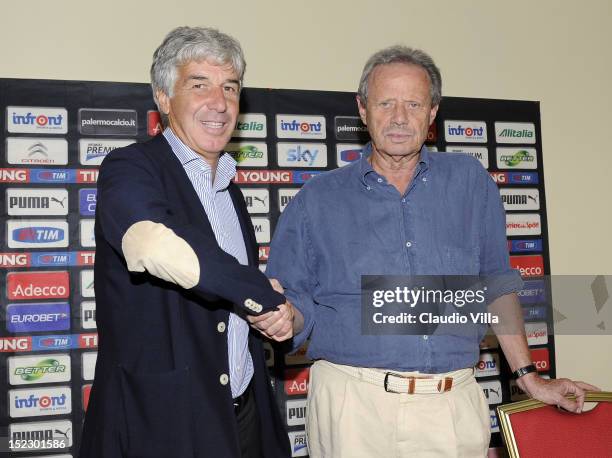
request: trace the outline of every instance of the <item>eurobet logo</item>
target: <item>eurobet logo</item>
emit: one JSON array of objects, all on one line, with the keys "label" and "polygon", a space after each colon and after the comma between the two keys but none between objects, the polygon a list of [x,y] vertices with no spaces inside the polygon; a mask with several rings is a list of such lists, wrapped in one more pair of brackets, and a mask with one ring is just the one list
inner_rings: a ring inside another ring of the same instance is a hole
[{"label": "eurobet logo", "polygon": [[149,110],[147,113],[147,134],[153,137],[163,132],[163,126],[161,118],[161,114],[155,110]]},{"label": "eurobet logo", "polygon": [[82,360],[82,376],[83,380],[94,380],[96,362],[97,360],[97,352],[85,352],[81,354]]},{"label": "eurobet logo", "polygon": [[349,141],[368,142],[370,138],[367,128],[358,116],[336,116],[334,119],[335,133],[336,139],[342,141]]},{"label": "eurobet logo", "polygon": [[536,152],[535,148],[516,148],[498,147],[496,149],[497,165],[499,169],[537,169],[537,164],[538,164]]},{"label": "eurobet logo", "polygon": [[478,382],[489,404],[499,404],[503,402],[503,396],[501,384],[500,380],[493,380],[491,381],[480,381]]},{"label": "eurobet logo", "polygon": [[525,324],[525,329],[528,345],[531,346],[546,345],[548,342],[548,332],[547,323],[543,322],[530,322]]},{"label": "eurobet logo", "polygon": [[519,270],[520,274],[523,278],[536,277],[544,276],[544,270],[543,255],[525,255],[523,256],[510,256],[510,264],[513,269]]},{"label": "eurobet logo", "polygon": [[506,236],[530,236],[541,235],[541,226],[540,215],[536,213],[523,213],[519,214],[513,213],[506,213]]},{"label": "eurobet logo", "polygon": [[7,297],[11,300],[40,299],[61,299],[68,298],[70,294],[69,279],[69,273],[66,271],[46,271],[42,272],[11,272],[7,274]]},{"label": "eurobet logo", "polygon": [[277,159],[279,167],[327,167],[327,146],[323,143],[277,143]]},{"label": "eurobet logo", "polygon": [[88,166],[99,166],[108,154],[115,149],[127,146],[135,142],[134,140],[126,139],[107,140],[95,139],[80,139],[79,142],[80,164]]},{"label": "eurobet logo", "polygon": [[509,143],[530,144],[534,144],[536,140],[535,127],[533,123],[517,123],[495,122],[496,143]]},{"label": "eurobet logo", "polygon": [[532,361],[539,373],[540,372],[549,372],[550,368],[549,352],[547,348],[543,348],[539,349],[530,349],[530,353]]},{"label": "eurobet logo", "polygon": [[267,135],[267,123],[265,114],[246,113],[238,116],[236,126],[232,134],[232,137],[261,138],[265,138]]},{"label": "eurobet logo", "polygon": [[304,425],[306,420],[306,398],[301,400],[290,400],[286,401],[286,421],[288,426],[293,426]]},{"label": "eurobet logo", "polygon": [[63,134],[67,133],[68,125],[68,118],[66,109],[62,108],[28,107],[9,106],[6,108],[7,116],[7,129],[9,133],[35,133],[58,134]]},{"label": "eurobet logo", "polygon": [[66,189],[50,188],[38,189],[30,188],[8,188],[6,191],[7,210],[9,216],[50,215],[59,215],[64,216],[68,214],[68,192]]},{"label": "eurobet logo", "polygon": [[279,209],[282,213],[286,207],[293,198],[299,191],[299,188],[280,188],[278,191],[278,199]]},{"label": "eurobet logo", "polygon": [[278,138],[293,138],[302,139],[307,138],[326,139],[326,121],[324,116],[290,115],[276,114],[276,130]]},{"label": "eurobet logo", "polygon": [[446,152],[451,153],[461,153],[466,154],[473,157],[479,161],[486,170],[489,166],[488,153],[488,148],[484,147],[457,146],[449,146],[446,150]]},{"label": "eurobet logo", "polygon": [[310,367],[298,369],[291,369],[285,370],[284,385],[286,395],[303,395],[307,394],[308,390],[309,382],[309,373]]},{"label": "eurobet logo", "polygon": [[45,383],[64,382],[70,381],[71,377],[71,371],[70,356],[67,354],[52,354],[43,356],[39,355],[35,356],[16,356],[7,358],[9,375],[9,381],[11,385],[21,385]]},{"label": "eurobet logo", "polygon": [[225,152],[231,155],[236,161],[238,166],[259,167],[264,167],[268,165],[268,151],[266,143],[247,143],[243,142],[241,143],[228,143],[225,148]]},{"label": "eurobet logo", "polygon": [[68,224],[66,221],[54,220],[11,220],[7,221],[8,248],[37,248],[68,247]]},{"label": "eurobet logo", "polygon": [[500,188],[499,190],[505,211],[540,210],[540,205],[539,190],[535,188],[524,188],[520,189],[512,188]]},{"label": "eurobet logo", "polygon": [[95,301],[83,301],[81,304],[81,327],[84,329],[97,329],[96,318],[96,305]]},{"label": "eurobet logo", "polygon": [[475,143],[487,143],[487,132],[486,123],[481,121],[459,121],[450,120],[444,121],[445,131],[445,137],[447,142],[456,143],[460,142]]},{"label": "eurobet logo", "polygon": [[115,135],[136,136],[138,132],[137,114],[136,110],[122,109],[100,109],[80,108],[78,114],[78,118],[79,132],[84,135]]},{"label": "eurobet logo", "polygon": [[32,350],[32,338],[29,336],[25,337],[0,337],[0,352],[28,352]]},{"label": "eurobet logo", "polygon": [[289,431],[289,437],[291,448],[292,457],[299,457],[308,456],[308,449],[306,435],[305,431]]},{"label": "eurobet logo", "polygon": [[27,137],[8,137],[6,140],[6,147],[7,161],[9,164],[28,165],[66,165],[68,162],[68,142],[64,139],[41,138]]},{"label": "eurobet logo", "polygon": [[525,305],[538,303],[546,301],[546,294],[545,285],[543,280],[531,280],[524,282],[523,289],[517,293],[521,304]]},{"label": "eurobet logo", "polygon": [[360,144],[337,144],[336,149],[337,163],[338,167],[341,167],[357,161],[361,159],[363,152],[364,145]]},{"label": "eurobet logo", "polygon": [[97,189],[93,188],[84,188],[79,190],[79,211],[81,216],[94,216],[96,208],[97,202]]},{"label": "eurobet logo", "polygon": [[256,239],[258,244],[266,243],[270,242],[270,220],[266,218],[256,217],[251,218],[254,227]]},{"label": "eurobet logo", "polygon": [[34,416],[55,415],[67,414],[71,413],[71,395],[69,387],[55,387],[51,388],[23,389],[9,390],[9,413],[11,418],[17,418]]},{"label": "eurobet logo", "polygon": [[475,376],[478,377],[494,376],[500,374],[499,359],[499,355],[496,353],[481,353],[480,358],[478,362],[475,367]]},{"label": "eurobet logo", "polygon": [[8,331],[14,333],[67,330],[70,330],[70,307],[68,303],[60,302],[62,303],[39,303],[7,304],[6,321],[6,326]]},{"label": "eurobet logo", "polygon": [[[12,441],[13,446],[10,450],[19,452],[24,450],[18,446],[24,443],[20,441],[38,441],[40,445],[36,450],[64,451],[73,446],[72,422],[67,420],[61,420],[58,421],[15,423],[9,425],[9,437]],[[63,454],[61,455],[51,455],[55,458],[68,458],[72,456]]]}]

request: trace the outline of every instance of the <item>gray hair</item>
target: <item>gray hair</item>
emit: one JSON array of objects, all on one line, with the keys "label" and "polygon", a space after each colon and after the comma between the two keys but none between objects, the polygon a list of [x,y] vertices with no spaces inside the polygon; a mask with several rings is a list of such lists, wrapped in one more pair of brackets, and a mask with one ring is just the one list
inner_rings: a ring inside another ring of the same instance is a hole
[{"label": "gray hair", "polygon": [[432,106],[436,106],[440,103],[442,96],[441,86],[442,82],[440,71],[430,56],[421,50],[399,45],[395,45],[381,50],[375,53],[369,58],[364,67],[359,83],[358,94],[363,104],[367,104],[368,88],[368,80],[371,74],[376,67],[382,65],[396,63],[401,63],[415,65],[424,69],[428,75],[430,80],[430,94]]},{"label": "gray hair", "polygon": [[240,44],[236,39],[213,28],[191,27],[177,27],[169,33],[153,54],[153,60],[150,72],[153,95],[157,104],[157,91],[161,91],[168,96],[172,97],[177,74],[177,67],[192,61],[200,61],[209,60],[224,65],[229,63],[239,77],[241,89],[246,65]]}]

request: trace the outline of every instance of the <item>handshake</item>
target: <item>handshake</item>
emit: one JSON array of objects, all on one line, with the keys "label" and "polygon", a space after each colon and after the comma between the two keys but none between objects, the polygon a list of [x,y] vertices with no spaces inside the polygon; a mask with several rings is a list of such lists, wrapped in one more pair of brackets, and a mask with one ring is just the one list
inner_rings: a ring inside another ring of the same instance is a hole
[{"label": "handshake", "polygon": [[[280,342],[290,339],[303,328],[303,316],[290,302],[286,302],[278,306],[276,310],[271,311],[258,316],[247,315],[248,321],[254,329],[256,329],[268,338]],[[284,290],[280,283],[275,279],[270,279],[271,286],[279,293],[283,294]]]}]

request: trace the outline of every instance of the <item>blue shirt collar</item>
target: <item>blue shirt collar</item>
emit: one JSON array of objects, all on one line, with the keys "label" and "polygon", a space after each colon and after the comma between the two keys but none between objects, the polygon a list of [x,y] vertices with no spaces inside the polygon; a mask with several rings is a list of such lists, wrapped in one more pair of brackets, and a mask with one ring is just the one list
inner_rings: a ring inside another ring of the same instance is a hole
[{"label": "blue shirt collar", "polygon": [[[365,184],[367,184],[365,177],[370,173],[374,171],[368,159],[372,152],[372,143],[368,142],[364,147],[362,156],[359,162],[359,168],[358,166],[360,180]],[[420,151],[419,169],[416,170],[425,170],[429,168],[430,160],[430,154],[428,149],[424,144]]]}]

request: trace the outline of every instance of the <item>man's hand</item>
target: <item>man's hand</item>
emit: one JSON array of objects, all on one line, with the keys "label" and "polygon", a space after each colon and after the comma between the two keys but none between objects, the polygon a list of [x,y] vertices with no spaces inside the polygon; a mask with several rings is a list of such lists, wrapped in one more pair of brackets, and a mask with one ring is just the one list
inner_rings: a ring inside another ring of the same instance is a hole
[{"label": "man's hand", "polygon": [[295,309],[291,303],[287,302],[278,306],[278,309],[258,316],[248,316],[246,317],[252,327],[260,331],[265,336],[269,338],[280,342],[292,338],[294,332],[293,328],[295,313]]},{"label": "man's hand", "polygon": [[[575,382],[566,378],[558,379],[543,379],[534,373],[530,373],[516,380],[519,387],[531,397],[548,404],[555,405],[568,411],[576,413],[582,413],[585,395],[585,390],[590,390],[599,391],[600,389],[592,385],[579,381]],[[577,400],[568,399],[564,396],[574,394]]]}]

